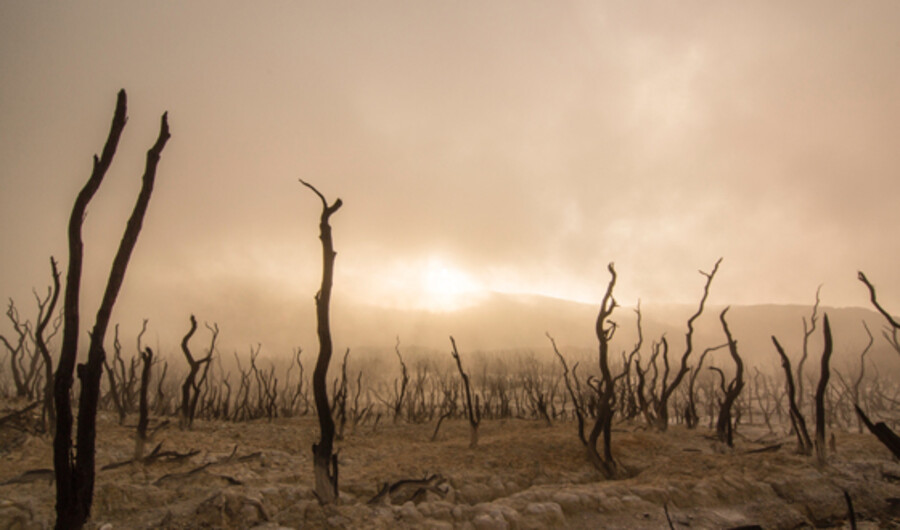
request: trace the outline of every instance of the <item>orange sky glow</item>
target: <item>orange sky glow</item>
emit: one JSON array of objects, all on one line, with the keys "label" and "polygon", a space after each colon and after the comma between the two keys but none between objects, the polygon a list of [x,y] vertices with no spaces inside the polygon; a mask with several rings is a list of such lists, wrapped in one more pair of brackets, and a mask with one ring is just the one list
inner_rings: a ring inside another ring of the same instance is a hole
[{"label": "orange sky glow", "polygon": [[114,317],[134,328],[146,317],[162,328],[184,323],[191,312],[228,330],[229,322],[244,320],[240,342],[297,332],[299,342],[312,340],[312,299],[320,281],[319,201],[297,182],[300,177],[345,206],[333,217],[337,254],[336,303],[447,311],[474,304],[492,292],[531,293],[597,304],[607,283],[606,263],[617,263],[619,302],[696,303],[704,270],[725,257],[710,300],[715,304],[811,303],[820,283],[825,305],[867,306],[867,293],[855,276],[861,268],[877,284],[886,305],[900,310],[900,148],[900,2],[510,2],[0,2],[0,236],[0,294],[30,308],[32,288],[49,285],[49,255],[66,264],[65,227],[75,195],[90,174],[91,156],[102,148],[119,88],[129,92],[129,117],[117,158],[86,219],[85,311],[92,316],[118,239],[137,192],[144,154],[156,137],[159,115],[168,110],[172,136],[160,162],[156,188]]}]

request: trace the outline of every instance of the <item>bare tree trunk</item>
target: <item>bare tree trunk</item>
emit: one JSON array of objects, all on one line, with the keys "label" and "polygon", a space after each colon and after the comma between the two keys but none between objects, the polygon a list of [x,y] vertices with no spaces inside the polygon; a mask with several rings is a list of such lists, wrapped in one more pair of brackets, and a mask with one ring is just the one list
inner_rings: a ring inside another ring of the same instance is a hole
[{"label": "bare tree trunk", "polygon": [[817,459],[820,464],[824,464],[826,455],[825,434],[826,427],[825,420],[825,406],[824,399],[830,374],[829,367],[830,358],[833,350],[833,346],[831,330],[827,313],[823,318],[824,349],[821,361],[821,369],[819,381],[815,396],[816,412],[816,433],[815,446]]},{"label": "bare tree trunk", "polygon": [[864,273],[860,271],[858,274],[858,279],[866,285],[870,293],[870,298],[871,302],[876,308],[885,318],[893,329],[900,329],[900,323],[896,320],[877,302],[876,295],[876,290],[873,284],[869,282]]},{"label": "bare tree trunk", "polygon": [[683,378],[689,371],[687,364],[690,356],[693,350],[693,334],[694,330],[693,325],[696,320],[702,314],[709,292],[710,286],[721,262],[723,258],[719,258],[710,273],[700,272],[706,277],[706,281],[703,294],[698,309],[689,319],[687,323],[688,330],[685,336],[686,346],[681,361],[681,366],[672,382],[661,390],[658,403],[656,407],[656,420],[657,428],[662,431],[666,430],[668,426],[668,400],[677,388]]},{"label": "bare tree trunk", "polygon": [[691,372],[689,380],[688,393],[688,404],[685,410],[685,421],[688,428],[691,429],[695,428],[699,422],[699,415],[697,414],[695,400],[695,384],[698,376],[702,369],[703,363],[707,355],[712,352],[729,345],[726,343],[714,347],[706,348],[701,355],[697,365]]},{"label": "bare tree trunk", "polygon": [[153,355],[152,351],[149,347],[143,352],[141,352],[142,365],[141,380],[139,394],[139,418],[137,428],[134,461],[142,459],[144,447],[147,438],[147,431],[149,420],[149,416],[148,393],[150,380]]},{"label": "bare tree trunk", "polygon": [[809,339],[816,330],[818,319],[818,310],[820,303],[820,297],[821,285],[819,285],[816,292],[816,298],[808,324],[804,317],[803,322],[804,333],[802,343],[802,354],[797,366],[796,372],[797,376],[796,382],[797,384],[797,408],[802,411],[805,399],[803,369],[808,356]]},{"label": "bare tree trunk", "polygon": [[725,316],[729,308],[727,307],[720,313],[720,319],[727,341],[730,353],[736,365],[736,370],[734,378],[726,388],[723,381],[723,389],[725,393],[717,423],[717,435],[720,441],[726,443],[729,447],[733,447],[733,432],[734,428],[731,411],[734,404],[741,392],[744,385],[743,374],[743,363],[737,351],[737,343],[733,338],[727,324]]},{"label": "bare tree trunk", "polygon": [[55,260],[51,256],[50,260],[53,282],[52,294],[50,295],[49,304],[45,307],[41,305],[41,311],[35,331],[35,340],[36,346],[43,359],[45,371],[44,408],[47,425],[51,433],[55,432],[56,424],[56,417],[53,396],[53,368],[52,359],[45,341],[44,332],[51,318],[57,304],[60,290],[60,274]]},{"label": "bare tree trunk", "polygon": [[394,387],[396,399],[393,405],[394,411],[394,422],[397,422],[401,414],[404,399],[409,381],[409,376],[406,364],[404,362],[399,348],[400,344],[400,339],[398,335],[396,342],[395,351],[401,366],[401,377],[399,389],[397,387],[397,383],[395,380]]},{"label": "bare tree trunk", "polygon": [[[874,339],[865,321],[862,321],[863,326],[867,334],[869,340],[866,346],[861,353],[860,358],[860,370],[858,376],[854,382],[852,389],[852,397],[855,405],[860,405],[860,387],[865,375],[865,358],[874,343]],[[863,423],[860,417],[857,415],[858,432],[863,433]]]},{"label": "bare tree trunk", "polygon": [[786,386],[789,403],[790,417],[792,425],[798,439],[798,451],[803,454],[808,455],[812,452],[812,442],[809,436],[808,431],[804,417],[797,404],[793,377],[790,362],[787,356],[776,337],[772,336],[772,340],[781,359],[786,378]]},{"label": "bare tree trunk", "polygon": [[333,350],[329,314],[335,256],[329,219],[343,204],[339,198],[330,207],[324,196],[312,185],[301,180],[302,184],[314,192],[320,199],[323,207],[320,219],[320,238],[323,250],[323,267],[321,287],[316,296],[317,333],[320,347],[313,375],[313,389],[320,429],[320,441],[313,445],[315,490],[320,503],[329,504],[335,501],[338,495],[338,473],[337,454],[332,454],[335,432],[335,428],[327,393],[327,372]]},{"label": "bare tree trunk", "polygon": [[461,360],[453,337],[451,335],[450,339],[452,346],[452,354],[463,382],[466,400],[466,410],[470,425],[470,442],[469,447],[472,448],[476,447],[478,442],[478,429],[481,417],[479,407],[477,401],[477,395],[474,404],[471,393],[469,376],[464,371],[461,364]]},{"label": "bare tree trunk", "polygon": [[[610,342],[616,330],[616,324],[607,320],[617,305],[612,294],[617,277],[613,263],[609,263],[608,267],[611,277],[602,301],[595,327],[595,331],[599,344],[598,360],[601,373],[601,383],[597,393],[598,397],[597,416],[593,427],[588,437],[587,449],[589,458],[596,468],[607,478],[614,478],[617,473],[617,466],[612,456],[611,449],[611,427],[613,414],[612,401],[614,394],[614,383],[610,372],[608,355]],[[603,456],[597,451],[597,443],[601,434],[603,435]]]},{"label": "bare tree trunk", "polygon": [[554,352],[560,361],[563,367],[563,377],[566,388],[573,403],[573,407],[577,422],[577,432],[579,439],[585,447],[588,443],[584,432],[585,422],[585,413],[583,399],[575,390],[572,379],[576,377],[573,369],[571,379],[570,376],[570,371],[565,359],[559,351],[553,337],[548,333],[545,334],[551,342]]},{"label": "bare tree trunk", "polygon": [[147,154],[146,165],[138,198],[117,251],[91,336],[87,363],[79,366],[78,373],[81,383],[76,441],[77,452],[72,452],[72,437],[73,417],[71,409],[70,395],[77,356],[77,346],[79,331],[79,316],[78,311],[83,254],[81,231],[87,205],[99,187],[111,163],[126,121],[126,95],[123,89],[119,94],[110,132],[101,157],[94,157],[94,168],[91,176],[77,197],[70,218],[68,231],[69,249],[69,265],[64,302],[65,314],[62,349],[55,379],[54,392],[57,416],[57,427],[54,442],[54,465],[57,488],[57,529],[81,528],[90,516],[93,494],[95,462],[96,416],[104,355],[103,344],[114,304],[122,284],[130,257],[140,232],[153,187],[157,165],[162,151],[169,137],[167,114],[163,114],[158,138]]}]

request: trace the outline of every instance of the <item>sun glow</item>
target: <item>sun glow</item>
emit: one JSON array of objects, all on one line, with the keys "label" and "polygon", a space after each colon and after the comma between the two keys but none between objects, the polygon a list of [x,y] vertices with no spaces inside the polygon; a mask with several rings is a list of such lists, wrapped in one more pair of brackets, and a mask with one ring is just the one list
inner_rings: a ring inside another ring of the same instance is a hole
[{"label": "sun glow", "polygon": [[424,306],[429,309],[442,310],[451,310],[464,306],[472,301],[474,295],[481,290],[477,284],[469,275],[437,258],[430,258],[419,273],[419,289],[423,296]]},{"label": "sun glow", "polygon": [[[433,255],[415,260],[396,261],[387,265],[382,271],[373,275],[368,270],[366,276],[360,275],[357,279],[366,284],[365,292],[370,300],[377,300],[378,304],[401,309],[427,310],[441,312],[458,310],[474,304],[481,300],[487,290],[484,284],[448,259]],[[371,280],[377,277],[377,283]]]}]

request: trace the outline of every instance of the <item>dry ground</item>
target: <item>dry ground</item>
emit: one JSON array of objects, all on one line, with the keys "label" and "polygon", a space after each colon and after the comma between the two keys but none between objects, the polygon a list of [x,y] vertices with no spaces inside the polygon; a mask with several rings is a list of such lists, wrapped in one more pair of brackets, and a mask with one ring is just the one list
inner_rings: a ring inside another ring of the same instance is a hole
[{"label": "dry ground", "polygon": [[[704,427],[693,432],[675,425],[666,433],[656,433],[634,425],[619,425],[614,436],[614,451],[629,478],[605,481],[588,465],[573,424],[515,420],[482,422],[479,448],[468,449],[468,425],[461,421],[444,422],[438,442],[429,441],[435,425],[385,424],[361,426],[339,443],[341,501],[335,506],[320,508],[312,492],[311,446],[318,433],[314,417],[236,423],[197,421],[190,432],[171,427],[158,432],[153,443],[163,442],[162,451],[200,451],[190,457],[98,471],[91,528],[543,528],[667,528],[666,508],[675,528],[726,528],[757,524],[764,528],[849,527],[843,491],[850,492],[862,528],[900,528],[900,467],[872,435],[836,433],[836,450],[822,468],[812,458],[796,455],[790,437],[763,437],[764,431],[745,426],[733,451],[713,441]],[[50,439],[0,427],[0,528],[52,528],[55,489],[49,472],[23,473],[52,467]],[[101,466],[129,459],[133,452],[133,428],[117,426],[112,415],[101,413],[97,464]],[[382,483],[421,477],[438,472],[446,481],[413,501],[368,503]],[[746,453],[776,442],[785,442],[777,452]]]}]

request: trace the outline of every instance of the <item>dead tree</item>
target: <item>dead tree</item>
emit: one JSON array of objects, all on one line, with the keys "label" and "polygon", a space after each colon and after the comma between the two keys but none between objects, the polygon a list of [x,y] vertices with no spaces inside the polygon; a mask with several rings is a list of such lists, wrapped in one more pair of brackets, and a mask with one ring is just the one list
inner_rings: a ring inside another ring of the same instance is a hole
[{"label": "dead tree", "polygon": [[451,355],[454,359],[463,382],[466,400],[466,412],[470,425],[470,442],[469,447],[472,448],[476,447],[478,442],[478,430],[481,418],[480,409],[477,394],[474,403],[471,394],[469,377],[463,369],[460,358],[454,338],[450,336],[452,347]]},{"label": "dead tree", "polygon": [[706,348],[700,356],[697,366],[691,369],[688,387],[688,403],[685,409],[685,420],[686,426],[690,429],[695,428],[700,420],[696,410],[695,395],[695,387],[696,379],[701,371],[705,359],[708,354],[729,345],[726,343],[714,347]]},{"label": "dead tree", "polygon": [[797,366],[797,403],[798,409],[802,411],[805,397],[804,386],[805,379],[803,375],[803,369],[808,356],[809,339],[815,331],[817,327],[818,317],[818,311],[820,303],[820,298],[821,284],[817,288],[815,301],[810,318],[809,324],[804,316],[803,321],[803,329],[804,331],[802,343],[802,354]]},{"label": "dead tree", "polygon": [[641,411],[639,405],[639,401],[635,395],[635,389],[632,384],[631,371],[632,364],[634,364],[636,373],[640,371],[637,361],[643,342],[642,315],[640,305],[639,299],[635,308],[636,318],[637,340],[631,352],[626,356],[624,351],[622,352],[623,358],[623,371],[618,377],[624,381],[624,387],[621,393],[622,397],[622,402],[621,406],[625,419],[631,419],[637,416]]},{"label": "dead tree", "polygon": [[682,355],[680,368],[671,382],[661,389],[656,409],[655,418],[657,428],[662,431],[666,430],[668,426],[668,401],[681,382],[684,376],[689,372],[688,363],[689,358],[693,350],[693,344],[694,322],[699,318],[703,311],[705,303],[708,297],[710,286],[721,262],[723,258],[719,258],[710,273],[699,271],[706,279],[702,297],[698,309],[687,321],[687,331],[685,337],[686,344],[684,353]]},{"label": "dead tree", "polygon": [[339,380],[335,380],[332,395],[332,414],[337,424],[336,439],[342,441],[347,418],[347,403],[348,391],[347,362],[350,351],[348,347],[343,357],[341,365],[341,376]]},{"label": "dead tree", "polygon": [[[299,347],[294,350],[294,363],[298,366],[299,372],[297,385],[294,390],[290,392],[289,401],[289,410],[291,415],[297,413],[296,406],[297,400],[302,398],[303,402],[303,410],[299,412],[299,415],[304,415],[308,412],[309,408],[308,390],[305,386],[304,369],[301,358],[302,348]],[[294,367],[292,362],[291,367]]]},{"label": "dead tree", "polygon": [[62,344],[54,386],[54,392],[57,420],[54,442],[54,465],[57,493],[56,497],[57,529],[81,528],[89,518],[93,497],[95,465],[96,416],[105,353],[103,347],[113,307],[124,279],[128,263],[140,232],[155,180],[156,169],[163,149],[169,137],[167,114],[162,115],[159,135],[155,143],[148,152],[140,192],[114,259],[110,274],[90,338],[87,363],[79,365],[78,372],[81,384],[75,452],[72,443],[73,417],[70,396],[76,364],[79,335],[79,303],[83,255],[82,228],[87,206],[99,187],[114,157],[121,134],[126,122],[126,95],[123,89],[119,94],[109,134],[101,156],[94,156],[92,174],[76,198],[68,225],[69,262],[64,300],[64,319]]},{"label": "dead tree", "polygon": [[327,372],[333,349],[329,315],[335,257],[330,222],[330,218],[343,204],[339,198],[330,206],[324,196],[312,185],[300,179],[301,183],[315,193],[321,201],[322,205],[319,228],[323,252],[323,266],[321,287],[315,297],[317,321],[317,333],[319,344],[319,352],[313,375],[313,389],[320,429],[320,441],[312,446],[315,483],[315,492],[321,504],[330,504],[336,500],[338,495],[338,463],[336,454],[332,454],[335,432],[335,428],[327,393]]},{"label": "dead tree", "polygon": [[[852,386],[852,397],[855,405],[860,405],[860,387],[864,378],[865,370],[865,358],[874,343],[874,338],[865,321],[861,321],[868,336],[868,341],[860,356],[860,368],[859,373]],[[857,418],[858,426],[858,430],[861,434],[863,425],[860,417]]]},{"label": "dead tree", "polygon": [[824,400],[830,374],[829,365],[831,355],[833,350],[833,346],[831,330],[827,313],[823,318],[824,349],[821,360],[821,368],[819,381],[815,396],[816,431],[815,446],[817,459],[820,464],[824,464],[826,453],[825,429],[826,431],[825,410],[825,404]]},{"label": "dead tree", "polygon": [[[577,420],[577,432],[579,439],[586,448],[588,443],[585,433],[585,422],[586,412],[583,398],[578,391],[576,391],[577,380],[573,369],[570,376],[570,371],[567,363],[565,359],[559,351],[554,339],[548,332],[546,335],[551,342],[553,350],[563,367],[563,377],[566,388],[573,403],[574,413]],[[575,363],[576,369],[578,363]]]},{"label": "dead tree", "polygon": [[874,285],[869,282],[864,273],[860,271],[858,275],[859,280],[863,282],[869,290],[871,303],[875,306],[879,313],[884,316],[888,323],[888,329],[882,333],[885,338],[897,353],[900,353],[900,323],[886,310],[878,303],[876,296],[876,291]]},{"label": "dead tree", "polygon": [[734,404],[741,392],[744,385],[743,374],[743,363],[738,353],[736,341],[733,338],[727,324],[725,316],[729,308],[727,307],[720,313],[720,320],[727,339],[727,343],[731,356],[735,363],[736,367],[735,375],[732,381],[726,387],[723,380],[722,388],[724,395],[720,408],[719,416],[717,422],[717,436],[719,440],[725,443],[730,447],[733,447],[733,434],[734,426],[732,422],[732,415],[731,411]]},{"label": "dead tree", "polygon": [[53,397],[53,365],[47,344],[47,339],[45,335],[45,331],[51,319],[58,301],[60,289],[60,276],[55,259],[51,256],[50,260],[53,286],[48,293],[48,297],[42,301],[38,298],[39,314],[34,336],[36,348],[42,357],[45,371],[44,392],[44,412],[45,424],[50,432],[54,432],[56,420]]},{"label": "dead tree", "polygon": [[[607,478],[614,478],[617,473],[617,466],[612,456],[611,443],[612,418],[614,413],[613,400],[615,393],[614,383],[609,366],[609,346],[616,329],[616,324],[608,320],[617,304],[612,294],[617,277],[613,263],[609,263],[608,268],[611,277],[602,300],[595,326],[595,331],[599,344],[598,360],[601,373],[601,379],[596,389],[598,398],[596,419],[587,440],[588,457],[594,466]],[[603,456],[598,452],[597,443],[602,433],[603,439]]]},{"label": "dead tree", "polygon": [[879,304],[876,298],[876,290],[874,286],[867,278],[864,273],[860,271],[858,274],[858,279],[865,284],[869,291],[871,303],[875,306],[879,313],[883,315],[888,322],[892,329],[896,330],[900,329],[900,322],[899,322]]},{"label": "dead tree", "polygon": [[409,381],[409,375],[406,364],[404,362],[399,349],[400,343],[399,335],[396,340],[395,351],[401,366],[401,379],[399,383],[399,389],[397,380],[394,381],[394,391],[395,399],[392,406],[394,411],[394,421],[396,422],[401,414],[404,399]]},{"label": "dead tree", "polygon": [[793,430],[797,436],[798,444],[798,452],[805,455],[811,454],[812,450],[812,441],[810,438],[804,417],[797,404],[795,387],[790,362],[784,350],[775,336],[771,336],[773,343],[781,359],[786,379],[786,387],[789,404],[789,414]]},{"label": "dead tree", "polygon": [[[118,332],[119,327],[117,323],[114,329],[114,354],[112,367],[104,358],[103,364],[107,374],[110,389],[108,395],[112,400],[116,409],[118,417],[118,421],[121,426],[124,422],[126,417],[126,413],[117,381],[115,370],[117,360],[121,363],[121,345],[119,341]],[[124,367],[122,373],[123,378],[119,381],[124,387]]]},{"label": "dead tree", "polygon": [[0,341],[2,341],[10,354],[10,365],[11,373],[16,390],[16,398],[24,398],[28,397],[28,373],[24,363],[24,359],[29,356],[28,344],[27,339],[32,334],[31,325],[29,321],[22,322],[13,300],[10,298],[6,314],[12,325],[17,337],[14,341],[15,346],[4,336],[0,334]]},{"label": "dead tree", "polygon": [[884,446],[890,450],[894,457],[900,459],[900,438],[883,422],[873,423],[857,404],[855,409],[858,415],[869,431],[879,439]]},{"label": "dead tree", "polygon": [[149,414],[148,393],[150,381],[153,356],[152,350],[148,347],[145,351],[141,352],[142,366],[141,379],[139,391],[139,417],[137,427],[135,450],[135,461],[140,460],[143,456],[143,452],[145,443],[148,438],[147,434],[147,430],[149,422]]},{"label": "dead tree", "polygon": [[[202,379],[205,379],[214,350],[218,332],[217,324],[213,327],[206,326],[213,333],[208,355],[198,360],[194,358],[189,349],[188,342],[196,331],[197,327],[197,322],[194,315],[190,315],[190,329],[181,341],[181,348],[189,365],[189,372],[182,386],[182,396],[180,424],[182,428],[190,428],[193,420]],[[200,380],[196,380],[201,368],[205,369]]]}]

